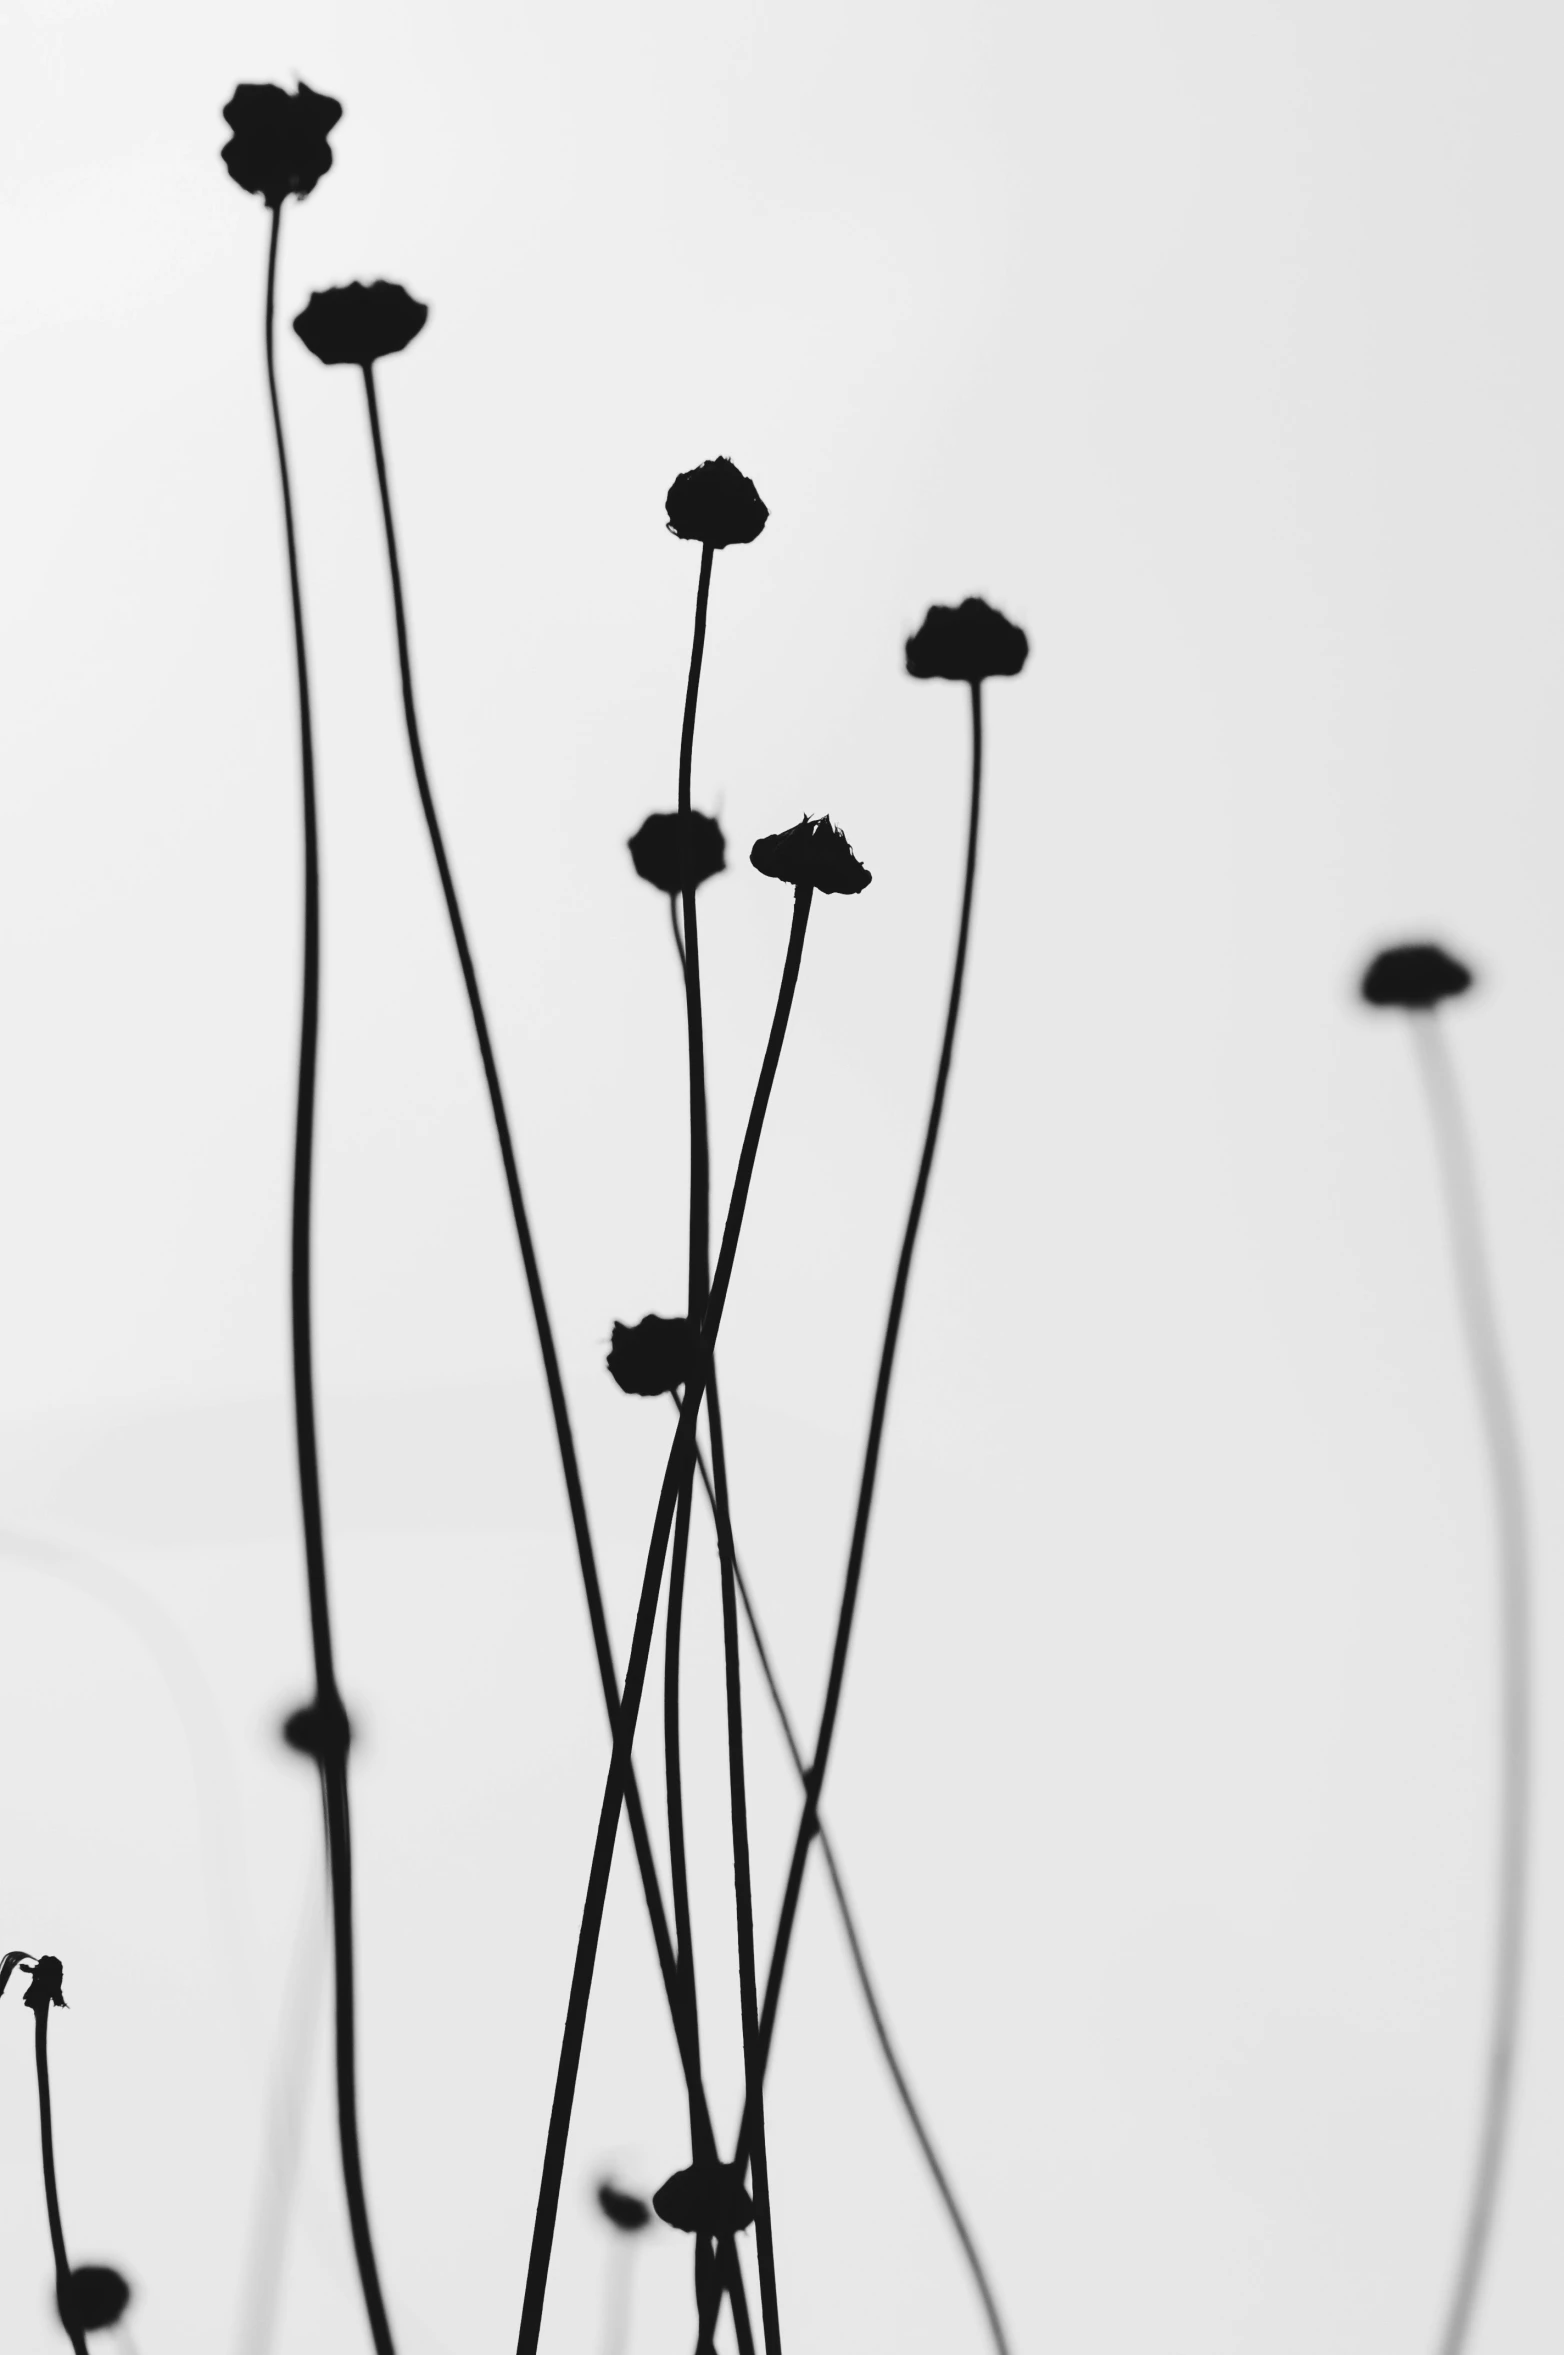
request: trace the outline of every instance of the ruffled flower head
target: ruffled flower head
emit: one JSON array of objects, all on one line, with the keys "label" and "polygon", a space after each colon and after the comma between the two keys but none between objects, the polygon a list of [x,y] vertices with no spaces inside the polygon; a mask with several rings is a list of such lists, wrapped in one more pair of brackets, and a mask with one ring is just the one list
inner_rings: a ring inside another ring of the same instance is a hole
[{"label": "ruffled flower head", "polygon": [[654,2193],[652,2204],[658,2216],[674,2229],[723,2240],[748,2227],[754,2218],[753,2203],[741,2168],[731,2163],[709,2163],[692,2165],[675,2173]]},{"label": "ruffled flower head", "polygon": [[24,2005],[37,2011],[51,2004],[67,2009],[63,1995],[63,1967],[58,1957],[47,1955],[32,1957],[24,1950],[10,1950],[0,1957],[0,1995],[14,1971],[19,1969],[30,1976],[31,1984],[23,1999]]},{"label": "ruffled flower head", "polygon": [[68,2277],[68,2294],[71,2312],[68,2319],[63,2302],[59,2302],[61,2323],[69,2331],[72,2320],[79,2330],[90,2333],[111,2328],[121,2320],[131,2301],[130,2283],[115,2267],[101,2264],[85,2264],[71,2268]]},{"label": "ruffled flower head", "polygon": [[344,111],[338,101],[315,91],[301,81],[293,95],[273,84],[240,84],[222,111],[233,133],[220,152],[230,175],[246,192],[262,195],[268,207],[276,209],[287,195],[302,198],[310,193],[333,163],[328,137]]},{"label": "ruffled flower head", "polygon": [[652,2222],[652,2209],[644,2199],[605,2179],[596,2186],[596,2198],[600,2211],[616,2231],[629,2235],[639,2233]]},{"label": "ruffled flower head", "polygon": [[667,529],[676,536],[719,548],[755,541],[765,526],[769,512],[752,482],[725,457],[718,457],[676,477],[666,497]]},{"label": "ruffled flower head", "polygon": [[905,642],[906,668],[911,677],[976,682],[991,676],[1011,676],[1020,673],[1029,652],[1027,634],[980,598],[967,598],[958,607],[931,606],[920,628]]},{"label": "ruffled flower head", "polygon": [[686,1383],[692,1351],[689,1322],[686,1317],[666,1318],[650,1314],[634,1326],[614,1322],[606,1365],[616,1384],[628,1395],[648,1397],[662,1395]]},{"label": "ruffled flower head", "polygon": [[364,367],[408,347],[429,318],[428,306],[412,297],[403,285],[378,280],[369,286],[356,282],[315,292],[293,323],[295,333],[316,358],[328,365],[356,365]]},{"label": "ruffled flower head", "polygon": [[1444,1000],[1464,993],[1474,985],[1473,970],[1434,943],[1411,943],[1379,952],[1364,970],[1359,993],[1370,1007],[1429,1012]]},{"label": "ruffled flower head", "polygon": [[801,888],[836,894],[857,894],[866,888],[873,878],[853,852],[844,834],[826,817],[812,819],[807,816],[791,829],[759,839],[751,850],[751,863],[759,872]]},{"label": "ruffled flower head", "polygon": [[[655,888],[670,894],[680,893],[686,880],[681,862],[681,831],[678,811],[649,815],[631,838],[628,845],[636,873]],[[688,815],[688,827],[683,846],[688,859],[690,886],[696,887],[725,868],[725,840],[719,821],[694,809]]]}]

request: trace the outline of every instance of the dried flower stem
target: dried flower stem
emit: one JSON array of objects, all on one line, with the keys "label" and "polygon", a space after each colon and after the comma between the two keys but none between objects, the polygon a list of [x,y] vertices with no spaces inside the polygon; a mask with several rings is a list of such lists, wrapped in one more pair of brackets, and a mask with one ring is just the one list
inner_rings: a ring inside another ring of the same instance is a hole
[{"label": "dried flower stem", "polygon": [[87,2355],[85,2333],[75,2319],[70,2270],[63,2233],[55,2169],[52,2128],[52,2115],[47,2054],[47,2033],[50,2004],[44,2000],[35,2006],[35,2051],[38,2092],[42,2167],[47,2214],[56,2274],[56,2296],[61,2317],[76,2355]]},{"label": "dried flower stem", "polygon": [[[369,425],[385,536],[405,726],[412,768],[469,1007],[542,1361],[610,1732],[617,1731],[620,1694],[567,1399],[521,1182],[511,1127],[477,973],[428,774],[417,711],[403,583],[373,367],[364,370]],[[686,2036],[677,1965],[638,1784],[632,1766],[626,1783],[625,1805],[658,1959],[691,2104],[693,2137],[708,2150],[716,2148],[700,2071],[699,2050]]]},{"label": "dried flower stem", "polygon": [[615,1833],[649,1660],[660,1585],[680,1485],[694,1448],[696,1423],[723,1314],[763,1125],[781,1053],[800,968],[812,893],[802,889],[797,896],[776,1006],[740,1154],[713,1283],[657,1505],[590,1870],[550,2118],[518,2340],[518,2355],[537,2355],[574,2093],[613,1854]]},{"label": "dried flower stem", "polygon": [[[838,1713],[876,1483],[892,1373],[916,1242],[923,1212],[945,1102],[961,1000],[973,905],[981,800],[982,752],[981,682],[971,682],[972,757],[967,848],[959,927],[942,1042],[926,1131],[894,1279],[867,1436],[854,1523],[822,1715],[773,1945],[760,2024],[762,2063],[769,2059],[778,2005],[809,1849],[818,1828],[818,1809]],[[740,2158],[748,2148],[750,2126],[747,2116],[738,2144]]]},{"label": "dried flower stem", "polygon": [[742,1696],[735,1589],[736,1569],[717,1380],[714,1365],[708,1378],[707,1405],[715,1480],[713,1496],[720,1564],[727,1705],[730,1796],[742,2029],[747,2113],[751,2123],[751,2159],[756,2219],[757,2249],[766,2355],[780,2355],[780,2333],[764,2107],[764,2065],[760,2047],[753,1911],[743,1747]]},{"label": "dried flower stem", "polygon": [[[705,542],[701,552],[678,764],[678,805],[683,931],[681,954],[686,1016],[690,1137],[687,1279],[687,1313],[691,1331],[698,1330],[705,1309],[709,1274],[709,1161],[696,889],[689,866],[691,791],[695,726],[715,549]],[[664,1754],[672,1898],[685,2040],[693,2053],[699,2054],[699,2022],[684,1824],[680,1727],[680,1681],[682,1613],[693,1499],[693,1461],[683,1473],[676,1512],[666,1614],[664,1681]]]},{"label": "dried flower stem", "polygon": [[1441,2355],[1459,2355],[1466,2344],[1480,2289],[1501,2184],[1510,2120],[1521,2014],[1530,1812],[1530,1541],[1522,1455],[1486,1252],[1473,1156],[1447,1042],[1435,1014],[1411,1016],[1413,1038],[1433,1128],[1462,1322],[1489,1460],[1497,1527],[1501,1638],[1499,1866],[1493,1989],[1481,2129],[1452,2290],[1438,2343]]},{"label": "dried flower stem", "polygon": [[[961,2248],[984,2310],[997,2355],[1011,2355],[997,2300],[954,2188],[913,2092],[872,1979],[866,1955],[827,1826],[819,1823],[819,1846],[870,2021],[897,2094]],[[801,1783],[808,1769],[755,1610],[753,1598],[735,1549],[732,1556],[734,1579],[760,1669],[790,1756]],[[703,1453],[698,1453],[698,1473],[715,1518],[717,1508],[714,1478]]]},{"label": "dried flower stem", "polygon": [[[291,1303],[295,1422],[317,1709],[323,1730],[344,1722],[332,1650],[313,1383],[310,1240],[314,1112],[319,1029],[320,923],[318,830],[306,644],[291,485],[275,364],[275,293],[282,205],[273,205],[265,307],[265,357],[284,515],[295,652],[300,735],[304,876],[302,1004],[292,1200]],[[350,1823],[346,1741],[322,1742],[320,1760],[331,1886],[335,1995],[336,2088],[340,2147],[352,2242],[376,2355],[395,2355],[369,2224],[358,2134]]]}]

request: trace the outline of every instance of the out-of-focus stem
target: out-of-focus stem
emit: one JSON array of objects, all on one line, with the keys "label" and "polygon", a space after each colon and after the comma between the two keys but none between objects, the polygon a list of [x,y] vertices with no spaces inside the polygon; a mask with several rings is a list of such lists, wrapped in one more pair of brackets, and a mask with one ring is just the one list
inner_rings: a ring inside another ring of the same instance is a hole
[{"label": "out-of-focus stem", "polygon": [[1500,1723],[1499,1860],[1491,2014],[1479,2138],[1451,2293],[1438,2343],[1440,2355],[1460,2355],[1467,2342],[1484,2271],[1506,2158],[1521,2018],[1530,1812],[1530,1537],[1522,1454],[1486,1250],[1474,1162],[1454,1069],[1437,1014],[1412,1014],[1412,1032],[1432,1122],[1464,1333],[1488,1455],[1497,1529],[1500,1635]]},{"label": "out-of-focus stem", "polygon": [[713,1500],[719,1547],[726,1679],[731,1822],[747,2115],[751,2123],[751,2150],[758,2259],[766,2355],[781,2355],[780,2331],[764,2105],[764,2068],[760,2052],[753,1913],[744,1762],[741,1677],[735,1585],[735,1560],[718,1389],[714,1366],[708,1379],[707,1402],[715,1477]]},{"label": "out-of-focus stem", "polygon": [[[966,2261],[998,2355],[1011,2355],[996,2297],[973,2236],[898,2053],[874,1982],[828,1828],[822,1819],[818,1833],[821,1852],[855,1972],[872,2027],[897,2094]],[[733,1555],[734,1579],[764,1681],[797,1776],[803,1780],[808,1770],[756,1612],[754,1600],[735,1548]],[[698,1455],[698,1473],[715,1518],[717,1489],[703,1453]]]}]

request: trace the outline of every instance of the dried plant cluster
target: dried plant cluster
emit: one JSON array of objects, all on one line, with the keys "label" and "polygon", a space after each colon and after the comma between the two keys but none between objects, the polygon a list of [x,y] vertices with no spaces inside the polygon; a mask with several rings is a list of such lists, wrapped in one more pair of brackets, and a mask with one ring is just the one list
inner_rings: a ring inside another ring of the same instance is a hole
[{"label": "dried plant cluster", "polygon": [[[715,556],[759,541],[769,514],[756,485],[725,455],[681,473],[665,494],[667,532],[699,551],[675,808],[650,813],[627,844],[636,874],[665,900],[682,978],[688,1074],[688,1253],[683,1307],[614,1324],[606,1371],[626,1395],[670,1400],[674,1418],[626,1663],[613,1659],[580,1467],[507,1102],[423,749],[375,369],[422,333],[430,310],[398,284],[353,282],[314,292],[293,323],[300,342],[322,364],[360,369],[388,563],[407,748],[483,1070],[550,1406],[610,1739],[525,2269],[518,2247],[519,2355],[538,2349],[577,2078],[618,1825],[627,1822],[683,2077],[687,2158],[654,2188],[599,2182],[596,2204],[623,2268],[641,2236],[661,2225],[692,2243],[690,2330],[697,2351],[714,2348],[725,2309],[739,2355],[758,2344],[741,2246],[752,2245],[765,2355],[781,2355],[783,2291],[792,2254],[774,2243],[765,2091],[779,2002],[809,1856],[818,1849],[843,1924],[874,2034],[969,2269],[987,2335],[1009,2355],[995,2291],[887,2028],[821,1807],[864,1565],[896,1353],[952,1068],[973,913],[981,815],[985,682],[1020,674],[1029,653],[1024,631],[979,598],[931,609],[904,649],[908,676],[963,686],[972,722],[968,815],[956,945],[930,1103],[886,1318],[819,1726],[806,1746],[784,1702],[736,1546],[717,1367],[720,1328],[738,1258],[745,1212],[816,900],[858,897],[873,877],[830,817],[808,815],[753,842],[749,867],[791,892],[776,995],[730,1194],[712,1237],[699,892],[728,862],[721,825],[691,802],[693,752]],[[304,85],[239,85],[225,109],[227,172],[269,212],[263,341],[291,594],[303,825],[303,960],[290,1255],[293,1397],[315,1688],[281,1730],[320,1775],[331,1908],[336,2103],[343,2184],[366,2320],[378,2355],[396,2343],[379,2272],[359,2148],[349,1719],[336,1669],[316,1433],[310,1243],[320,964],[316,778],[298,538],[276,349],[277,281],[284,206],[304,200],[329,168],[340,103]],[[1440,2348],[1458,2355],[1474,2308],[1500,2179],[1519,2019],[1529,1767],[1527,1636],[1529,1569],[1520,1471],[1461,1113],[1437,1009],[1472,986],[1472,972],[1436,944],[1403,944],[1376,955],[1361,978],[1363,1002],[1408,1016],[1431,1097],[1466,1321],[1490,1445],[1499,1515],[1505,1683],[1501,1894],[1492,2050],[1481,2136]],[[732,1868],[745,2102],[732,2146],[723,2146],[706,2097],[682,1793],[680,1719],[682,1614],[697,1498],[714,1529],[721,1592]],[[0,1961],[0,1990],[20,1970],[34,2018],[43,2175],[60,2322],[76,2350],[126,2314],[131,2287],[114,2266],[69,2264],[57,2190],[47,2056],[48,2017],[65,2003],[60,1959],[12,1951]],[[796,1771],[800,1799],[781,1906],[763,1970],[754,1916],[747,1802],[741,1621]],[[668,1876],[655,1858],[633,1755],[658,1618],[662,1626]]]}]

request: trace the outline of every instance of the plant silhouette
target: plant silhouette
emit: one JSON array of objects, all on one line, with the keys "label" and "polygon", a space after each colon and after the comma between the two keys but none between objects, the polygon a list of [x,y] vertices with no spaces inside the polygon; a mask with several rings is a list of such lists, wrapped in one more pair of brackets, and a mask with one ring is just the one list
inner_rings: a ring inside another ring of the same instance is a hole
[{"label": "plant silhouette", "polygon": [[355,1959],[347,1720],[337,1681],[331,1623],[314,1388],[311,1251],[314,1127],[319,1049],[321,930],[317,792],[306,636],[294,504],[275,355],[276,288],[283,206],[289,195],[302,202],[332,163],[327,136],[341,117],[341,105],[301,83],[292,95],[272,85],[240,85],[224,111],[235,135],[222,152],[231,176],[247,191],[262,195],[271,214],[264,311],[265,363],[285,532],[296,674],[303,826],[303,968],[292,1196],[290,1293],[295,1430],[315,1685],[311,1719],[295,1714],[288,1737],[314,1757],[320,1772],[332,1903],[336,2098],[342,2169],[355,2260],[376,2355],[395,2355],[370,2224],[358,2124]]},{"label": "plant silhouette", "polygon": [[84,2319],[77,2309],[62,2223],[56,2175],[47,2046],[48,2019],[51,2008],[65,2008],[62,1965],[58,1957],[46,1954],[34,1957],[23,1950],[10,1950],[0,1957],[0,1997],[14,1971],[20,1969],[32,1981],[22,2003],[33,2012],[35,2023],[35,2054],[43,2183],[54,2266],[57,2312],[77,2355],[86,2355]]}]

